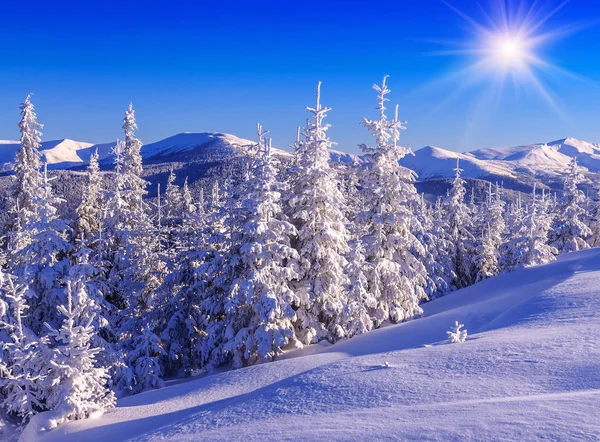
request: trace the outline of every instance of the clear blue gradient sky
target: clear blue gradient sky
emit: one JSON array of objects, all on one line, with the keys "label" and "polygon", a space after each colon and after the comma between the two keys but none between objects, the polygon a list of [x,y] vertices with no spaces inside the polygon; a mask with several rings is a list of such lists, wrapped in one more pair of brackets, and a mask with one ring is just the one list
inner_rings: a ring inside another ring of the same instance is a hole
[{"label": "clear blue gradient sky", "polygon": [[[449,48],[441,41],[467,41],[473,36],[467,23],[440,0],[252,1],[87,1],[0,1],[0,139],[18,139],[18,105],[30,91],[41,122],[45,124],[44,139],[70,138],[82,141],[107,142],[120,136],[122,115],[129,101],[134,102],[142,139],[146,144],[183,131],[220,131],[254,139],[256,121],[271,130],[274,146],[288,146],[295,138],[295,128],[309,116],[304,107],[313,104],[316,81],[323,81],[322,102],[333,109],[329,115],[330,135],[343,151],[358,152],[357,144],[370,139],[359,123],[362,116],[375,117],[375,93],[370,87],[388,73],[392,102],[400,104],[400,118],[408,121],[408,130],[402,133],[402,143],[415,149],[430,144],[461,151],[478,148],[548,141],[569,136],[600,143],[600,27],[594,23],[600,16],[600,2],[593,0],[571,0],[541,28],[548,31],[572,23],[583,24],[582,29],[544,47],[542,57],[590,81],[586,82],[551,73],[541,75],[541,80],[551,92],[561,112],[556,112],[541,97],[526,88],[508,85],[496,100],[480,100],[490,86],[483,80],[461,93],[454,94],[463,79],[435,82],[467,62],[464,55],[436,56],[431,53]],[[481,10],[473,0],[450,0],[453,5],[480,21],[485,20]],[[492,10],[499,1],[483,0],[483,10]],[[559,1],[548,0],[547,7],[557,6]]]}]

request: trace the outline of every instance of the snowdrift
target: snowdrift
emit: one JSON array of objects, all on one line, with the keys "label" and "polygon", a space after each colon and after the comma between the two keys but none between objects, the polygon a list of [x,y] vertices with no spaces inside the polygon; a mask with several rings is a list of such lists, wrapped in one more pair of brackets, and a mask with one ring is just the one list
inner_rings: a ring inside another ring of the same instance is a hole
[{"label": "snowdrift", "polygon": [[[330,346],[313,346],[273,363],[217,374],[120,400],[118,407],[99,418],[69,423],[49,432],[28,435],[27,439],[47,442],[94,441],[291,440],[429,440],[452,441],[485,440],[597,440],[600,432],[600,248],[563,256],[558,262],[493,278],[424,305],[424,318],[388,327]],[[470,335],[464,344],[447,344],[446,332],[456,320],[464,323]]]}]

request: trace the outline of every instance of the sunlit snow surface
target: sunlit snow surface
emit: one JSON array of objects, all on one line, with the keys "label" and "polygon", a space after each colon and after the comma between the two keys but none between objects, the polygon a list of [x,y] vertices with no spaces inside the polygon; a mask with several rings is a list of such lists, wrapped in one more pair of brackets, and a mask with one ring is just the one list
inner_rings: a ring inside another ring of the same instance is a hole
[{"label": "sunlit snow surface", "polygon": [[[302,350],[303,356],[203,378],[120,400],[119,407],[96,419],[70,423],[33,439],[48,442],[140,441],[301,440],[428,440],[451,441],[486,440],[599,440],[600,432],[600,249],[566,255],[557,263],[497,277],[424,305],[425,318],[382,329],[329,347],[315,346]],[[456,320],[465,324],[470,336],[464,344],[446,344],[446,332]]]}]

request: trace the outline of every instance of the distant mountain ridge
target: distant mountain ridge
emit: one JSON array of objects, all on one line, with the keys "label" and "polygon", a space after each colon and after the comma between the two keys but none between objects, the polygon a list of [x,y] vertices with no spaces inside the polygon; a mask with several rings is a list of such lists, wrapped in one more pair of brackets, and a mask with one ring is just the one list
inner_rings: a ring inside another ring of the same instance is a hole
[{"label": "distant mountain ridge", "polygon": [[567,138],[559,140],[537,144],[508,147],[479,149],[471,152],[460,153],[443,149],[438,147],[428,146],[414,152],[413,156],[408,156],[402,160],[403,165],[412,169],[418,174],[420,180],[425,180],[437,178],[450,178],[454,176],[457,158],[459,160],[464,177],[485,179],[492,181],[501,181],[529,186],[534,182],[552,187],[556,187],[560,182],[563,175],[573,157],[577,158],[579,164],[586,169],[587,175],[600,173],[600,145],[572,138]]},{"label": "distant mountain ridge", "polygon": [[[572,138],[567,138],[546,143],[498,148],[483,148],[471,152],[461,153],[433,146],[427,146],[402,159],[402,164],[416,172],[421,180],[453,177],[457,159],[465,177],[518,183],[529,186],[534,181],[549,185],[557,183],[573,157],[577,157],[579,164],[592,174],[600,173],[600,145]],[[255,142],[228,134],[216,132],[184,132],[143,146],[142,155],[146,163],[218,161],[239,153]],[[52,169],[67,169],[77,166],[85,166],[93,152],[98,149],[101,161],[107,167],[111,161],[111,153],[115,143],[96,144],[66,139],[43,142],[40,150],[44,159]],[[3,170],[10,169],[19,145],[18,141],[0,141],[0,165]],[[332,161],[347,164],[356,164],[362,161],[361,156],[337,151],[331,151]],[[273,149],[278,156],[289,158],[291,154],[285,150]]]}]

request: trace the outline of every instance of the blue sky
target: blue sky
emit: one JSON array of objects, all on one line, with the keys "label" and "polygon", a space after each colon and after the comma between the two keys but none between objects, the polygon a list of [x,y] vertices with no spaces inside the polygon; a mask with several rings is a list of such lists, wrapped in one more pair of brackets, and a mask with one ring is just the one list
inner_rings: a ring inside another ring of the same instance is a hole
[{"label": "blue sky", "polygon": [[[544,32],[577,23],[579,30],[545,44],[538,55],[586,80],[576,79],[553,72],[540,72],[539,78],[554,99],[558,111],[526,84],[508,84],[499,95],[484,100],[492,85],[485,77],[460,93],[455,93],[468,78],[438,81],[471,61],[466,54],[443,56],[433,54],[449,48],[447,41],[470,42],[474,37],[469,24],[440,0],[306,1],[224,1],[118,2],[0,2],[0,139],[18,139],[18,104],[32,91],[40,121],[45,124],[44,139],[70,138],[83,141],[106,142],[120,136],[121,119],[129,100],[135,104],[142,141],[148,143],[184,131],[221,131],[253,139],[256,121],[270,130],[275,146],[286,146],[294,140],[295,130],[308,116],[304,106],[313,104],[316,81],[322,80],[322,103],[332,108],[328,121],[332,126],[329,134],[342,150],[356,152],[358,143],[369,141],[369,135],[359,124],[361,117],[374,117],[376,102],[372,84],[388,73],[392,103],[400,104],[400,118],[408,121],[408,130],[402,133],[402,143],[415,149],[430,144],[461,151],[478,148],[548,141],[569,136],[600,143],[600,25],[600,3],[588,0],[571,0],[540,28]],[[493,15],[499,1],[482,0],[480,9],[473,0],[452,0],[452,5],[479,21],[485,21],[483,10]],[[551,0],[543,3],[540,17],[560,3]]]}]

